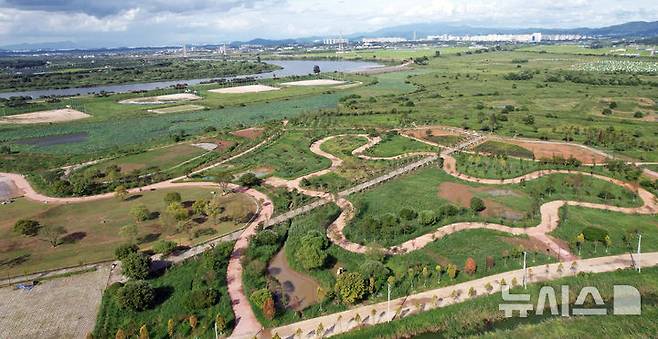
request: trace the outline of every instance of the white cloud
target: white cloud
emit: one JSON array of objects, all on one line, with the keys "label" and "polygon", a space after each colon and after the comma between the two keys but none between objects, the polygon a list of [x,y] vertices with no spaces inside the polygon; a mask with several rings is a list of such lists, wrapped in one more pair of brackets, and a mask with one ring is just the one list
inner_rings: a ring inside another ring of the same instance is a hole
[{"label": "white cloud", "polygon": [[525,0],[416,0],[412,1],[404,0],[247,0],[144,0],[139,2],[119,0],[110,1],[96,0],[31,0],[28,7],[22,0],[0,0],[0,41],[8,43],[60,39],[76,41],[105,41],[112,44],[160,44],[184,41],[188,43],[248,39],[256,37],[281,38],[315,35],[333,35],[365,32],[395,25],[424,22],[440,22],[469,24],[474,26],[519,27],[565,27],[602,26],[633,20],[658,20],[658,3],[654,0],[621,1],[609,0],[539,0],[532,2]]}]

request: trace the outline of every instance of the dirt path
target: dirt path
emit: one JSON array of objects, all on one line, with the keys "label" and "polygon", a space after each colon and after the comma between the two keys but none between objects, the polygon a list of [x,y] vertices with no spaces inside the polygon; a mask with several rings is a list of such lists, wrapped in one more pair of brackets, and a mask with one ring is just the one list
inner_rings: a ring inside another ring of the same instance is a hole
[{"label": "dirt path", "polygon": [[[635,262],[631,256],[626,254],[621,255],[578,260],[566,265],[561,271],[559,267],[560,263],[531,267],[526,271],[522,269],[498,274],[466,282],[391,300],[390,305],[386,302],[356,307],[350,310],[318,317],[275,328],[270,330],[271,336],[275,334],[282,338],[298,338],[296,331],[301,330],[302,338],[321,337],[331,336],[350,331],[359,327],[380,324],[430,310],[464,302],[473,299],[467,296],[467,292],[472,288],[477,292],[475,298],[497,292],[501,290],[501,280],[510,282],[515,279],[520,283],[528,276],[528,283],[535,283],[554,280],[569,276],[573,276],[581,272],[600,273],[635,267]],[[641,254],[641,265],[645,267],[658,265],[658,252]],[[461,296],[454,298],[451,293],[456,290],[462,291]],[[494,288],[492,292],[488,292],[486,287],[490,283]],[[324,333],[315,333],[321,323]],[[528,274],[531,268],[533,273],[531,279]],[[361,320],[357,321],[357,314]]]},{"label": "dirt path", "polygon": [[[571,201],[552,201],[541,206],[541,223],[535,227],[527,229],[512,228],[504,225],[474,222],[453,224],[441,227],[433,233],[424,235],[388,249],[391,254],[405,253],[419,249],[444,236],[467,229],[482,228],[491,229],[514,234],[526,234],[546,244],[564,260],[571,260],[575,258],[567,249],[561,248],[559,243],[546,234],[558,227],[559,221],[558,209],[565,204],[635,214],[658,214],[658,203],[652,193],[640,188],[635,188],[624,182],[598,175],[583,173],[636,191],[644,203],[642,207],[634,208],[627,208]],[[331,160],[331,167],[293,180],[274,178],[268,179],[268,183],[293,189],[297,189],[304,193],[322,198],[321,200],[285,214],[288,219],[334,200],[343,211],[337,219],[328,228],[329,238],[339,246],[356,253],[364,253],[367,247],[349,242],[344,236],[342,231],[354,214],[354,207],[345,197],[426,165],[439,158],[435,153],[426,158],[339,193],[335,196],[328,193],[305,189],[300,186],[300,180],[330,173],[342,165],[342,160],[321,150],[321,144],[338,136],[331,136],[312,143],[310,148],[312,152]],[[243,190],[261,204],[260,212],[239,237],[230,258],[227,277],[229,293],[237,322],[232,337],[253,337],[261,332],[262,327],[256,318],[243,290],[241,258],[248,245],[249,238],[254,235],[259,224],[272,225],[273,205],[267,196],[255,190]],[[463,180],[493,185],[507,184],[536,179],[545,175],[557,173],[580,173],[565,171],[538,171],[517,178],[501,180],[482,179],[467,176],[456,171],[456,160],[450,155],[454,152],[463,150],[482,142],[487,138],[471,132],[471,137],[458,145],[442,149],[440,155],[444,162],[444,170],[451,175]],[[18,174],[0,173],[0,177],[9,178],[23,194],[26,198],[37,201],[56,204],[75,203],[112,198],[114,194],[110,193],[93,196],[66,198],[47,197],[35,191],[24,177]],[[176,182],[188,178],[188,175],[163,182],[129,190],[130,194],[150,190],[169,188],[197,186],[212,186],[217,184],[205,182]],[[273,136],[255,146],[237,155],[218,163],[203,168],[190,174],[197,174],[223,164],[258,148],[270,141]],[[367,138],[369,143],[354,150],[352,154],[368,160],[362,153],[382,140],[358,134]],[[307,323],[317,325],[316,318],[274,330],[279,331],[289,330],[290,326],[302,326]],[[410,155],[403,154],[398,156],[378,159],[391,160]],[[519,271],[500,274],[510,277]],[[618,265],[622,264],[605,262],[602,266]],[[434,144],[427,141],[406,136],[425,143]],[[596,258],[582,263],[596,263]],[[399,305],[404,306],[405,301],[398,301]],[[480,279],[480,280],[493,279],[497,276]],[[658,253],[652,260],[658,261]],[[331,315],[322,318],[333,317],[337,315]]]}]

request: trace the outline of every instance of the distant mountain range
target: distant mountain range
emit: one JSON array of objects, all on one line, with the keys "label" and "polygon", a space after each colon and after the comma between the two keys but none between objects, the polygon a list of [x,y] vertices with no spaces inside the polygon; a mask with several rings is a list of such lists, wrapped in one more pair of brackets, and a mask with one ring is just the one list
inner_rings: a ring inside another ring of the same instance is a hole
[{"label": "distant mountain range", "polygon": [[[388,27],[371,32],[356,33],[345,36],[353,41],[363,38],[389,37],[391,36],[412,39],[415,33],[418,38],[423,38],[429,35],[438,35],[442,34],[459,35],[504,34],[522,34],[540,32],[544,34],[577,34],[605,38],[630,38],[647,39],[658,37],[658,21],[651,22],[638,21],[598,28],[589,28],[585,27],[565,29],[545,28],[511,28],[475,27],[467,25],[438,23],[426,23],[412,24]],[[90,48],[87,44],[68,41],[61,42],[29,43],[1,46],[1,50],[65,50]],[[260,38],[247,41],[233,41],[230,46],[238,46],[244,44],[267,46],[273,46],[310,43],[323,37],[306,37],[291,39],[264,39]]]},{"label": "distant mountain range", "polygon": [[[390,37],[400,37],[412,39],[415,33],[418,38],[424,38],[430,35],[438,35],[442,34],[459,35],[504,34],[524,34],[540,32],[544,34],[578,34],[596,37],[617,38],[645,38],[658,36],[658,21],[650,22],[639,21],[598,28],[577,28],[565,29],[543,28],[508,28],[476,27],[465,25],[459,25],[439,23],[428,23],[412,24],[389,27],[371,32],[350,34],[345,37],[354,40],[365,38]],[[321,37],[307,37],[305,38],[279,40],[257,39],[244,42],[235,42],[231,45],[249,44],[267,46],[284,45],[294,43],[307,43],[322,39]]]},{"label": "distant mountain range", "polygon": [[409,39],[413,38],[414,32],[418,38],[425,37],[429,35],[438,35],[442,34],[459,35],[502,34],[523,34],[539,32],[543,34],[578,34],[597,37],[622,38],[634,37],[638,38],[655,36],[658,35],[658,21],[652,22],[647,22],[639,21],[637,22],[630,22],[618,25],[596,28],[578,28],[564,29],[542,28],[504,28],[474,27],[466,25],[457,25],[437,23],[431,23],[413,24],[390,27],[367,33],[359,33],[350,35],[349,38],[377,37],[388,36],[403,37]]}]

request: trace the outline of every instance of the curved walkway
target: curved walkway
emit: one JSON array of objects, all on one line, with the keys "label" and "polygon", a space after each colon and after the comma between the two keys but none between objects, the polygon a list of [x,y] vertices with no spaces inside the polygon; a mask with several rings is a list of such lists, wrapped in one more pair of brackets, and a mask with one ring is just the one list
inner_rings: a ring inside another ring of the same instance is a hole
[{"label": "curved walkway", "polygon": [[[467,293],[472,287],[476,292],[475,298],[498,292],[502,287],[500,283],[503,279],[509,283],[516,279],[520,284],[526,275],[529,283],[536,283],[558,279],[569,276],[573,276],[581,272],[598,273],[611,272],[619,269],[636,268],[636,262],[629,254],[578,260],[559,268],[560,263],[531,267],[527,271],[521,270],[511,271],[411,295],[391,300],[390,305],[386,302],[361,306],[345,311],[322,316],[271,329],[269,335],[277,335],[281,338],[311,338],[331,336],[351,331],[360,327],[380,324],[430,310],[464,302],[472,299]],[[641,266],[646,267],[658,265],[658,252],[641,254]],[[461,291],[460,297],[453,297],[453,291]],[[490,293],[485,287],[490,284],[494,288]],[[322,333],[317,332],[321,323]]]},{"label": "curved walkway", "polygon": [[[456,171],[456,160],[450,154],[461,148],[469,147],[484,139],[476,135],[475,138],[466,141],[456,147],[447,149],[441,153],[444,169],[447,173],[462,180],[491,185],[518,184],[524,181],[537,179],[543,176],[560,173],[569,174],[580,173],[618,185],[637,193],[644,203],[641,207],[628,208],[599,204],[561,200],[547,202],[540,207],[541,222],[536,226],[531,228],[515,228],[499,224],[478,222],[465,222],[455,223],[441,227],[434,232],[420,236],[397,246],[392,246],[384,250],[391,255],[411,252],[422,248],[431,243],[448,235],[468,229],[489,229],[516,235],[525,234],[536,239],[545,245],[561,259],[572,260],[576,258],[566,247],[548,234],[557,228],[559,224],[559,210],[563,205],[578,206],[630,214],[658,214],[658,203],[655,196],[650,192],[644,189],[616,179],[606,177],[601,175],[563,170],[548,170],[533,172],[516,178],[500,180],[474,178]],[[342,196],[335,202],[342,210],[341,214],[328,228],[328,236],[332,242],[348,251],[356,253],[365,253],[369,247],[349,241],[342,232],[354,215],[354,206]],[[376,139],[372,138],[369,143],[355,150],[352,154],[359,154],[378,143]]]},{"label": "curved walkway", "polygon": [[[658,214],[658,203],[655,196],[647,190],[635,187],[622,181],[594,174],[582,173],[622,186],[637,192],[643,202],[643,206],[635,208],[625,208],[605,205],[563,200],[546,203],[540,207],[541,221],[539,225],[528,229],[512,228],[504,225],[474,222],[457,223],[441,227],[436,231],[387,249],[390,254],[406,253],[423,247],[441,237],[467,229],[484,228],[515,234],[524,234],[539,239],[566,260],[571,260],[575,258],[567,249],[561,248],[558,242],[547,234],[559,225],[559,208],[565,205],[569,205],[608,210],[624,213],[643,214]],[[314,142],[310,148],[313,153],[331,160],[331,167],[293,180],[271,178],[266,181],[275,186],[297,189],[303,193],[322,198],[322,204],[334,200],[343,211],[340,215],[328,228],[329,238],[339,246],[356,253],[364,253],[368,247],[350,242],[344,237],[343,229],[354,215],[354,207],[345,197],[350,194],[362,190],[429,163],[437,159],[436,153],[409,153],[391,157],[371,157],[362,154],[369,148],[380,142],[382,138],[359,134],[347,134],[351,136],[359,136],[368,138],[368,143],[356,149],[352,153],[360,158],[370,160],[391,160],[420,155],[431,155],[427,158],[342,192],[335,196],[329,193],[306,189],[300,186],[302,180],[330,173],[342,165],[342,159],[321,150],[321,145],[327,141],[342,135],[334,135]],[[266,195],[255,190],[246,189],[241,192],[248,194],[260,203],[260,212],[239,237],[229,260],[227,281],[233,309],[236,316],[236,325],[232,337],[253,337],[263,329],[255,316],[242,287],[242,268],[240,260],[248,245],[249,238],[257,232],[258,225],[268,225],[273,213],[273,205]],[[473,137],[453,147],[445,148],[440,154],[446,172],[462,180],[493,185],[517,183],[556,173],[581,173],[573,171],[538,171],[515,178],[502,180],[474,178],[457,172],[456,161],[451,154],[487,140],[476,133],[471,133]],[[66,198],[48,197],[35,191],[23,175],[0,172],[0,176],[10,178],[26,198],[36,201],[55,204],[84,202],[112,198],[115,193],[109,193],[92,196]],[[129,193],[133,194],[144,191],[168,188],[199,186],[212,186],[217,184],[206,182],[175,182],[189,178],[185,176],[142,187],[130,189]],[[193,172],[189,175],[199,174],[255,150],[271,140],[273,136],[255,146],[235,156]],[[436,146],[436,144],[403,134],[407,137]],[[232,188],[239,189],[233,184]]]}]

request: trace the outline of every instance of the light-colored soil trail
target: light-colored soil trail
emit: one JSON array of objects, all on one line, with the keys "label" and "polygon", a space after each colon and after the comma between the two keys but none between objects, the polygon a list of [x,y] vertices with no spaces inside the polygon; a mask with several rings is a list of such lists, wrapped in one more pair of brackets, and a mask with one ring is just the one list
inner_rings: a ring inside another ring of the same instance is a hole
[{"label": "light-colored soil trail", "polygon": [[[298,190],[306,194],[322,198],[320,200],[286,214],[284,219],[278,218],[272,219],[273,207],[271,200],[264,194],[252,189],[243,189],[234,185],[230,187],[249,195],[259,203],[259,212],[256,217],[237,238],[234,250],[229,261],[227,280],[233,309],[237,320],[232,337],[251,338],[262,333],[262,327],[255,316],[243,289],[241,259],[251,237],[256,233],[259,224],[271,226],[275,220],[281,222],[333,201],[343,210],[339,216],[328,228],[329,238],[339,246],[351,252],[364,253],[368,247],[353,243],[345,238],[343,230],[354,215],[354,207],[345,197],[431,163],[439,158],[443,158],[443,169],[449,174],[462,180],[490,185],[515,184],[552,174],[563,173],[589,175],[632,190],[644,201],[642,207],[628,208],[564,200],[547,202],[540,207],[541,221],[536,227],[524,229],[495,224],[475,222],[456,223],[442,227],[435,231],[386,250],[391,254],[407,253],[419,249],[436,240],[453,233],[468,229],[485,228],[517,235],[524,234],[535,238],[545,244],[563,260],[574,260],[575,256],[549,235],[559,224],[559,208],[568,205],[607,210],[630,214],[658,214],[658,201],[652,193],[619,180],[598,175],[573,171],[538,171],[515,178],[502,180],[474,178],[457,172],[455,159],[450,155],[454,152],[461,151],[483,142],[486,138],[476,133],[471,132],[468,139],[455,146],[442,149],[439,155],[435,153],[412,153],[389,157],[369,157],[362,154],[369,148],[379,143],[382,139],[361,134],[355,135],[368,138],[368,143],[354,150],[352,154],[364,159],[391,160],[414,155],[428,155],[428,157],[334,195],[324,192],[309,190],[300,186],[302,180],[330,173],[342,165],[341,159],[320,149],[323,143],[339,136],[335,135],[314,142],[310,148],[313,153],[331,160],[330,167],[293,180],[270,178],[267,182],[275,186]],[[0,177],[8,178],[26,198],[45,203],[59,204],[74,203],[113,198],[114,194],[110,193],[93,196],[65,198],[49,197],[35,191],[23,175],[0,172]],[[272,140],[272,136],[246,151],[225,160],[193,172],[189,175],[142,187],[129,190],[131,194],[151,190],[181,187],[218,185],[210,182],[178,182],[191,176],[221,165],[256,149]],[[580,261],[592,269],[606,271],[631,265],[628,261],[622,261],[619,256],[584,260]],[[272,332],[281,335],[299,327],[306,331],[306,324],[314,324],[310,328],[314,331],[320,319],[331,319],[339,314],[334,314],[278,328]],[[520,271],[513,271],[462,284],[465,289],[472,285],[481,290],[485,283],[505,277],[508,281]],[[658,264],[658,252],[650,256],[650,265]],[[438,146],[429,141],[403,134],[402,135],[431,145]],[[395,305],[404,306],[408,299],[397,300]],[[393,317],[379,315],[386,322]],[[195,253],[209,248],[205,245]],[[358,312],[361,308],[346,312]],[[433,291],[413,296],[417,297]],[[546,279],[554,278],[547,274]],[[367,306],[369,311],[374,306]]]},{"label": "light-colored soil trail", "polygon": [[[527,277],[528,284],[554,280],[570,276],[574,276],[582,272],[593,273],[613,272],[619,269],[635,268],[637,264],[636,259],[628,254],[579,260],[565,264],[557,263],[541,266],[530,267],[527,271],[522,269],[498,274],[391,300],[390,304],[385,302],[357,307],[345,311],[322,316],[271,329],[267,337],[277,335],[281,338],[299,338],[296,331],[301,330],[301,338],[327,337],[351,331],[357,328],[385,323],[430,310],[464,302],[480,296],[485,296],[500,291],[502,287],[500,282],[504,280],[509,283],[515,279],[520,283]],[[640,263],[642,267],[658,266],[658,252],[642,253]],[[476,297],[468,297],[467,292],[472,288],[476,291]],[[325,333],[315,333],[321,323]],[[453,291],[462,291],[459,297],[452,297]],[[487,291],[486,286],[490,284],[494,288],[492,292]],[[528,273],[531,268],[533,273],[531,278]],[[375,317],[371,316],[375,309]],[[565,266],[560,270],[559,265]],[[357,321],[357,315],[361,320]]]}]

